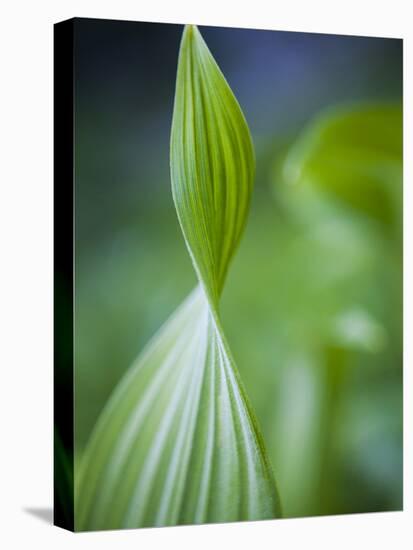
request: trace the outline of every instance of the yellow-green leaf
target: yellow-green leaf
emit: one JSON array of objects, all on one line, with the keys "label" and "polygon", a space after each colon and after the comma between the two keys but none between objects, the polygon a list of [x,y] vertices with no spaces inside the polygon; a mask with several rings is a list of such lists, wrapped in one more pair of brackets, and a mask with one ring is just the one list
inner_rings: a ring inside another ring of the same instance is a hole
[{"label": "yellow-green leaf", "polygon": [[253,150],[248,128],[237,102],[197,29],[186,26],[181,44],[171,140],[171,170],[173,197],[185,240],[200,283],[155,336],[118,386],[106,406],[93,433],[83,458],[81,474],[76,486],[76,530],[102,529],[264,519],[280,517],[280,504],[272,472],[258,427],[240,380],[221,325],[218,304],[227,269],[244,227],[253,183],[254,163]]},{"label": "yellow-green leaf", "polygon": [[178,216],[188,248],[200,278],[207,292],[216,303],[223,285],[227,269],[244,227],[249,206],[255,167],[254,152],[248,127],[238,103],[197,28],[193,26],[187,26],[184,31],[179,59],[171,140],[171,174],[173,195]]}]

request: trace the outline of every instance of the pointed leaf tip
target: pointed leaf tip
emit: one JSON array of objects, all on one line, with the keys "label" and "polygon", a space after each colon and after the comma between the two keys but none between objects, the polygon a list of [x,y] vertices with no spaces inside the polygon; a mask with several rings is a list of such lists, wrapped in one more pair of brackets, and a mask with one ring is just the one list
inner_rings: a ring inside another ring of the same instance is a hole
[{"label": "pointed leaf tip", "polygon": [[246,221],[253,184],[255,165],[253,146],[248,127],[238,103],[196,26],[187,26],[180,47],[171,139],[171,175],[173,195],[178,216],[195,268],[208,294],[216,305],[223,286],[228,267],[239,241]]}]

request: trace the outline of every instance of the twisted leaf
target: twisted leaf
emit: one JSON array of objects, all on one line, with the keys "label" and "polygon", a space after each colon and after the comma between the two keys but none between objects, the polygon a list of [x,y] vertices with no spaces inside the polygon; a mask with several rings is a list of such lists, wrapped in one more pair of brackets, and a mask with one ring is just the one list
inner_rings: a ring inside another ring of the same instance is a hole
[{"label": "twisted leaf", "polygon": [[76,498],[76,528],[81,530],[262,519],[280,516],[279,501],[271,470],[255,420],[240,381],[220,323],[219,299],[228,267],[244,227],[253,183],[254,165],[253,149],[247,125],[236,100],[197,29],[190,26],[185,28],[180,51],[171,141],[171,173],[174,202],[187,246],[200,283],[156,335],[116,389],[99,420],[84,456]]},{"label": "twisted leaf", "polygon": [[201,282],[215,307],[222,288],[229,263],[240,238],[246,220],[253,183],[255,164],[253,149],[248,128],[240,108],[225,79],[197,29],[193,27],[186,27],[181,47],[177,78],[175,103],[171,141],[171,171],[173,195],[178,216],[188,248]]}]

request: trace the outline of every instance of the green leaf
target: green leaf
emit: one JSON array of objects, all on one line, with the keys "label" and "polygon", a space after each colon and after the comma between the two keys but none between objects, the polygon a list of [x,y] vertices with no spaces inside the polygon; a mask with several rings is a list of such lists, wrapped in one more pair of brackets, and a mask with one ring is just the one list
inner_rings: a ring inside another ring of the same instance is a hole
[{"label": "green leaf", "polygon": [[258,427],[240,380],[220,322],[218,301],[228,267],[244,227],[253,183],[254,163],[253,150],[248,128],[235,98],[196,28],[186,26],[180,51],[171,142],[171,172],[174,201],[186,243],[200,283],[156,335],[116,389],[100,417],[84,455],[76,492],[76,530],[83,530],[265,519],[280,516],[279,500],[272,472]]},{"label": "green leaf", "polygon": [[285,175],[288,182],[293,183],[306,182],[328,193],[334,198],[392,229],[401,229],[402,193],[402,112],[400,106],[389,104],[381,105],[362,105],[355,107],[330,109],[310,123],[291,149],[285,164]]},{"label": "green leaf", "polygon": [[230,261],[242,233],[248,212],[255,167],[254,153],[249,131],[241,110],[225,79],[196,27],[187,26],[184,31],[179,60],[171,141],[171,174],[173,195],[178,216],[195,268],[206,291],[216,305]]}]

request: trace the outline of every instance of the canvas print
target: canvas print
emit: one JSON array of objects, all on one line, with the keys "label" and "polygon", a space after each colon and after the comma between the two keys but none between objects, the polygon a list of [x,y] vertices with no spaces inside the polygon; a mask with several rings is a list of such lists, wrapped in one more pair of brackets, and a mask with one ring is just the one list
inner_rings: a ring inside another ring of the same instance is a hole
[{"label": "canvas print", "polygon": [[402,174],[402,40],[396,39],[74,18],[55,25],[55,524],[76,531],[154,527],[402,510]]}]

